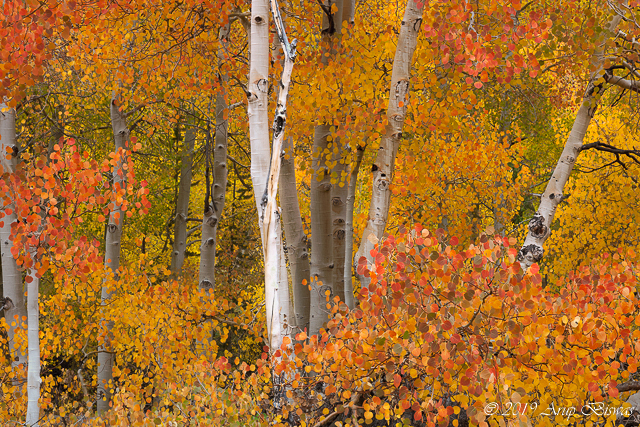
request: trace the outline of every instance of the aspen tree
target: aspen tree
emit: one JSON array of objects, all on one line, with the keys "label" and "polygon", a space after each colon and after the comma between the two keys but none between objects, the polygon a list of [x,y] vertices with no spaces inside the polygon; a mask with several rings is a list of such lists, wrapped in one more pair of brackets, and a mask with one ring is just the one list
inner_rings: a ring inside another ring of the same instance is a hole
[{"label": "aspen tree", "polygon": [[[11,304],[5,304],[4,314],[9,326],[8,335],[11,360],[11,366],[15,367],[26,362],[26,353],[16,346],[15,335],[17,329],[26,329],[27,325],[25,321],[27,316],[21,272],[19,270],[15,259],[11,252],[13,245],[11,237],[11,226],[16,220],[16,215],[13,206],[9,200],[9,204],[3,207],[3,216],[1,220],[0,234],[2,265],[2,275],[4,296],[11,300]],[[16,112],[5,104],[0,104],[0,148],[2,155],[1,162],[4,173],[12,173],[16,171],[17,165],[17,154],[19,150],[17,145],[15,128]]]},{"label": "aspen tree", "polygon": [[173,250],[171,256],[171,271],[175,274],[179,274],[182,268],[185,258],[185,254],[187,242],[187,223],[192,177],[192,170],[194,154],[195,136],[195,129],[187,123],[181,159],[180,178],[179,180],[174,229],[174,239]]},{"label": "aspen tree", "polygon": [[[209,174],[211,157],[213,157],[213,182],[206,188],[205,207],[203,216],[199,278],[199,288],[204,289],[215,289],[215,267],[217,240],[217,232],[224,208],[228,175],[227,160],[228,134],[228,121],[226,117],[228,109],[225,99],[225,94],[221,91],[216,94],[215,121],[215,134],[212,151],[210,145],[212,141],[208,130],[206,153],[206,181],[209,185]],[[219,44],[217,56],[219,65],[225,60],[225,53],[228,48],[228,41],[230,30],[230,22],[219,30]],[[222,74],[219,79],[224,86],[228,80],[228,76]]]},{"label": "aspen tree", "polygon": [[[366,257],[368,266],[373,262],[370,252],[382,237],[386,227],[389,213],[391,198],[391,192],[390,185],[392,184],[396,157],[402,138],[402,131],[409,103],[410,73],[413,57],[417,44],[417,39],[422,20],[422,14],[425,3],[408,0],[402,21],[393,65],[389,95],[389,100],[386,115],[387,122],[372,169],[372,194],[366,226],[363,232],[359,248],[355,257],[355,265],[361,257]],[[367,281],[362,279],[363,287],[368,286]]]},{"label": "aspen tree", "polygon": [[[108,410],[112,395],[111,390],[113,378],[113,355],[110,343],[112,323],[104,319],[101,321],[105,340],[99,345],[98,359],[97,410],[100,415]],[[117,273],[120,266],[120,258],[123,218],[122,204],[114,201],[111,206],[109,221],[106,227],[105,260],[105,265],[113,278],[118,279]],[[130,134],[124,113],[119,108],[115,94],[110,103],[111,124],[114,136],[116,155],[122,155],[128,144]],[[118,191],[127,187],[126,173],[123,168],[126,159],[121,156],[113,170],[113,190]],[[104,307],[114,294],[106,282],[102,288],[101,299]]]},{"label": "aspen tree", "polygon": [[349,262],[345,263],[343,272],[344,276],[344,282],[345,304],[351,309],[355,309],[355,302],[354,298],[352,266],[350,261],[353,254],[353,217],[356,194],[356,190],[358,175],[364,154],[365,146],[357,146],[356,161],[349,174],[348,194],[346,203],[347,205],[346,210],[345,239],[346,243],[345,248],[345,257]]},{"label": "aspen tree", "polygon": [[[40,418],[40,403],[39,405],[41,380],[40,373],[41,371],[39,325],[39,291],[40,279],[37,273],[37,266],[38,256],[36,247],[32,247],[29,251],[32,264],[28,271],[26,279],[27,285],[28,349],[27,390],[27,405],[26,426],[38,427]],[[39,235],[29,237],[33,241],[39,240]],[[38,228],[42,228],[42,224]]]},{"label": "aspen tree", "polygon": [[613,84],[618,84],[625,88],[629,89],[631,85],[625,85],[624,80],[611,75],[607,77],[604,67],[607,60],[605,53],[606,40],[615,32],[624,17],[613,7],[613,16],[606,26],[605,32],[606,36],[604,41],[597,47],[591,59],[591,65],[595,70],[591,75],[580,107],[577,113],[563,150],[551,177],[547,184],[536,212],[529,222],[527,235],[517,257],[522,267],[526,271],[533,264],[542,260],[544,252],[543,246],[551,233],[550,226],[553,222],[556,210],[563,197],[563,191],[575,164],[577,158],[584,147],[583,142],[589,126],[597,108],[599,99],[603,90],[603,84],[607,81]]},{"label": "aspen tree", "polygon": [[[343,229],[345,209],[344,209],[345,187],[336,192],[331,181],[331,171],[327,166],[334,150],[339,152],[335,155],[341,157],[342,153],[338,148],[339,140],[331,140],[331,126],[323,122],[314,128],[312,152],[312,163],[313,173],[310,186],[311,220],[311,301],[309,321],[309,335],[317,335],[328,318],[327,300],[332,301],[335,291],[335,279],[339,277],[342,282],[343,274],[339,275],[334,271],[342,268],[335,263],[335,254],[339,260],[344,252],[344,238],[334,240],[334,220],[341,224]],[[330,0],[322,5],[323,19],[321,34],[322,44],[321,61],[326,68],[330,56],[335,53],[336,35],[341,34],[343,0]],[[336,209],[332,209],[333,202],[332,192],[336,202]],[[336,227],[335,234],[340,235],[340,227]],[[344,299],[344,285],[340,297]],[[343,164],[340,170],[345,168]]]},{"label": "aspen tree", "polygon": [[291,274],[293,292],[295,321],[297,328],[303,331],[308,328],[309,321],[310,299],[309,285],[310,281],[310,268],[307,236],[304,232],[299,204],[295,172],[295,161],[293,143],[292,138],[286,138],[284,145],[284,153],[281,167],[279,185],[279,199],[282,206],[282,217],[287,246],[287,250]]},{"label": "aspen tree", "polygon": [[290,44],[286,35],[277,2],[272,0],[271,7],[280,39],[285,53],[285,62],[280,84],[280,88],[273,126],[273,151],[269,143],[268,108],[269,31],[269,3],[264,0],[252,0],[251,27],[250,68],[248,95],[248,110],[251,148],[251,174],[261,233],[265,268],[265,298],[268,341],[271,354],[275,353],[283,343],[291,322],[289,313],[290,305],[286,276],[280,227],[280,215],[276,201],[286,118],[286,102],[295,56],[295,41]]}]

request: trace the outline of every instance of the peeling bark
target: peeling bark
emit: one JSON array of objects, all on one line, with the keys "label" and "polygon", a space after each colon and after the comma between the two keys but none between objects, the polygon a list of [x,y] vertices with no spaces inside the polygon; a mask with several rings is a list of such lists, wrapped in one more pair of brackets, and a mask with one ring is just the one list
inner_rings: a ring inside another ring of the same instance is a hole
[{"label": "peeling bark", "polygon": [[195,129],[191,126],[187,126],[181,159],[180,181],[179,181],[174,230],[174,242],[171,261],[171,270],[173,274],[179,274],[182,268],[184,262],[187,240],[187,224],[192,176],[192,170],[194,154],[195,136]]},{"label": "peeling bark", "polygon": [[308,247],[308,240],[303,228],[299,205],[295,172],[295,159],[292,138],[286,138],[284,145],[284,155],[282,159],[279,184],[279,196],[282,207],[282,218],[283,222],[292,281],[294,304],[294,312],[297,328],[304,331],[308,331],[309,323],[310,295],[309,289],[310,277],[310,269]]},{"label": "peeling bark", "polygon": [[350,178],[348,188],[347,205],[346,209],[345,240],[345,259],[349,261],[344,264],[344,281],[345,303],[351,310],[355,308],[355,304],[352,277],[352,266],[351,262],[353,255],[353,218],[357,181],[360,167],[366,146],[357,146],[356,161],[350,173]]},{"label": "peeling bark", "polygon": [[[248,91],[248,108],[249,128],[251,151],[251,175],[254,191],[254,196],[259,219],[262,215],[261,201],[267,184],[269,169],[270,150],[269,141],[268,112],[269,41],[269,8],[267,0],[253,0],[251,14],[250,72]],[[265,292],[269,288],[271,292],[277,286],[277,260],[267,259],[265,247],[270,244],[278,245],[275,234],[271,237],[275,240],[271,242],[265,242],[265,234],[260,222],[261,234],[265,264]],[[270,346],[278,346],[282,339],[281,329],[272,327],[274,309],[279,311],[279,307],[271,301],[274,297],[271,293],[266,298],[268,339]],[[280,322],[274,322],[279,326]]]},{"label": "peeling bark", "polygon": [[284,49],[285,59],[273,126],[273,153],[269,147],[268,106],[269,33],[269,3],[264,0],[254,0],[252,4],[251,21],[250,70],[248,94],[248,111],[250,130],[251,154],[251,174],[256,205],[259,216],[265,267],[265,300],[267,319],[268,342],[271,353],[275,353],[281,346],[291,323],[289,312],[290,304],[283,253],[279,213],[276,200],[286,117],[286,103],[291,75],[295,58],[295,41],[289,44],[276,0],[271,0],[271,7],[279,37]]},{"label": "peeling bark", "polygon": [[[26,354],[18,349],[14,348],[16,329],[26,329],[27,325],[26,321],[27,313],[24,297],[24,290],[21,273],[11,252],[13,245],[11,238],[11,225],[17,220],[11,204],[3,208],[0,231],[2,274],[4,297],[8,297],[13,302],[3,311],[9,327],[8,335],[11,358],[11,366],[15,367],[26,362]],[[17,156],[18,148],[16,138],[15,125],[16,111],[9,108],[4,104],[0,104],[0,144],[2,169],[4,173],[14,173],[17,167]],[[6,208],[11,209],[11,213],[7,215]],[[9,151],[14,154],[9,156]]]},{"label": "peeling bark", "polygon": [[[386,227],[389,212],[391,195],[390,185],[392,184],[396,157],[402,138],[402,131],[409,102],[409,89],[410,71],[412,60],[417,44],[417,38],[421,24],[424,2],[419,3],[414,0],[408,0],[401,26],[396,52],[393,64],[387,113],[387,123],[372,170],[372,178],[373,186],[368,218],[356,256],[355,263],[362,257],[366,257],[369,266],[373,261],[370,252],[382,237]],[[368,281],[360,279],[364,288],[368,286]]]},{"label": "peeling bark", "polygon": [[[113,378],[113,354],[110,346],[112,323],[103,319],[100,326],[104,331],[104,342],[98,346],[98,358],[97,410],[100,415],[108,410],[112,394],[110,389]],[[105,265],[117,280],[118,271],[120,264],[120,258],[123,218],[123,213],[120,205],[114,201],[112,207],[106,229],[105,258]],[[114,136],[116,154],[127,148],[130,134],[124,113],[118,108],[115,95],[110,104],[111,123]],[[126,159],[121,158],[113,169],[113,187],[115,191],[127,187],[126,174],[123,168]],[[102,305],[106,307],[113,294],[107,286],[103,286],[101,295]]]},{"label": "peeling bark", "polygon": [[[528,233],[517,257],[524,271],[528,270],[531,265],[541,261],[544,255],[544,244],[550,235],[550,226],[553,221],[557,207],[563,198],[563,191],[571,173],[581,149],[588,127],[595,112],[602,85],[595,86],[595,82],[603,77],[603,68],[605,61],[603,44],[596,51],[591,61],[596,70],[591,76],[588,86],[559,160],[542,196],[538,210],[530,221],[528,227]],[[612,33],[618,26],[622,18],[617,12],[608,24],[608,32]]]},{"label": "peeling bark", "polygon": [[[272,151],[267,184],[261,201],[262,213],[261,219],[264,238],[265,267],[265,297],[267,308],[267,316],[268,330],[273,331],[270,335],[270,347],[273,354],[282,344],[282,338],[290,333],[292,321],[290,311],[291,306],[284,254],[281,237],[280,212],[276,202],[280,172],[286,122],[286,109],[288,93],[296,54],[296,41],[289,43],[280,13],[278,4],[276,0],[271,0],[271,9],[274,16],[274,21],[285,56],[283,71],[279,84],[280,85],[273,125]],[[273,283],[274,274],[277,268],[275,289],[267,284]],[[270,274],[272,275],[271,280],[267,280]],[[280,322],[274,322],[278,317]],[[268,260],[274,261],[269,264]],[[276,339],[276,330],[278,335]]]}]

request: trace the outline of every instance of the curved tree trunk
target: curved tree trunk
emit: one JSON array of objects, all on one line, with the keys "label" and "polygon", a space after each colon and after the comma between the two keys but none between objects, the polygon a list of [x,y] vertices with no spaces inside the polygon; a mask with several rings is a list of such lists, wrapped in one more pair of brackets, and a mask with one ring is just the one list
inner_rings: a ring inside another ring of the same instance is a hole
[{"label": "curved tree trunk", "polygon": [[180,181],[179,181],[174,230],[174,242],[171,260],[171,270],[173,274],[179,274],[184,263],[187,239],[187,224],[192,176],[192,170],[194,154],[195,136],[195,129],[187,124],[181,160]]},{"label": "curved tree trunk", "polygon": [[[101,414],[108,410],[112,395],[111,391],[113,376],[113,355],[111,345],[111,334],[112,322],[103,319],[100,324],[104,331],[104,342],[99,345],[98,352],[97,412]],[[106,229],[105,258],[105,265],[117,280],[117,274],[120,264],[120,256],[123,220],[121,205],[114,201],[112,207]],[[114,136],[116,153],[120,153],[127,148],[130,133],[126,123],[126,118],[116,103],[115,95],[110,104],[111,123]],[[125,158],[120,158],[113,171],[113,190],[117,191],[126,187],[126,176],[123,166],[126,160]],[[102,305],[106,306],[112,295],[108,287],[103,285],[101,297]]]},{"label": "curved tree trunk", "polygon": [[[372,258],[370,252],[382,237],[386,227],[389,212],[391,196],[390,184],[392,184],[396,157],[401,141],[403,127],[409,102],[409,83],[412,60],[417,44],[417,38],[422,20],[422,13],[425,3],[412,0],[408,0],[401,26],[392,72],[387,113],[387,125],[372,169],[373,175],[372,180],[373,186],[368,218],[356,257],[356,264],[361,257],[366,257],[368,265],[372,263]],[[368,287],[368,281],[361,279],[362,287]]]},{"label": "curved tree trunk", "polygon": [[[601,45],[595,52],[592,62],[596,70],[591,76],[582,104],[579,109],[559,160],[542,196],[538,210],[530,221],[528,227],[529,231],[518,254],[518,260],[525,271],[534,263],[539,262],[543,257],[544,251],[543,246],[550,235],[550,226],[553,221],[556,209],[563,197],[563,191],[575,164],[577,158],[581,150],[586,133],[591,120],[596,111],[599,94],[602,90],[602,85],[597,86],[593,83],[602,77],[605,58],[603,53],[605,45]],[[614,10],[614,16],[608,24],[607,31],[612,34],[623,18]]]},{"label": "curved tree trunk", "polygon": [[269,3],[264,0],[253,0],[251,15],[250,71],[248,92],[248,111],[250,130],[251,154],[251,174],[257,211],[259,216],[265,267],[265,300],[267,319],[268,342],[271,353],[275,353],[283,343],[284,337],[288,335],[291,322],[289,311],[290,307],[289,291],[283,254],[279,214],[276,199],[280,169],[281,155],[286,119],[286,99],[295,56],[295,45],[289,45],[276,1],[272,0],[271,6],[279,36],[285,52],[285,62],[273,127],[273,154],[269,142],[268,109],[269,36]]},{"label": "curved tree trunk", "polygon": [[284,145],[284,154],[282,161],[279,184],[279,196],[282,207],[282,217],[287,246],[287,250],[291,272],[294,303],[294,313],[297,328],[303,331],[308,331],[309,323],[310,294],[309,290],[310,278],[310,269],[307,237],[304,231],[300,212],[295,173],[295,159],[292,138],[286,138]]},{"label": "curved tree trunk", "polygon": [[[11,224],[17,220],[11,204],[6,207],[12,210],[10,214],[3,208],[2,228],[0,226],[0,234],[2,265],[3,295],[11,300],[11,304],[5,304],[4,314],[9,327],[8,333],[9,349],[11,356],[11,365],[15,367],[26,362],[26,356],[25,352],[14,346],[16,329],[27,329],[27,313],[25,304],[22,277],[11,251],[13,244],[11,237]],[[13,173],[17,167],[17,154],[18,150],[15,129],[15,110],[9,108],[4,104],[0,104],[0,138],[1,162],[4,173]],[[7,147],[14,153],[9,160]]]}]

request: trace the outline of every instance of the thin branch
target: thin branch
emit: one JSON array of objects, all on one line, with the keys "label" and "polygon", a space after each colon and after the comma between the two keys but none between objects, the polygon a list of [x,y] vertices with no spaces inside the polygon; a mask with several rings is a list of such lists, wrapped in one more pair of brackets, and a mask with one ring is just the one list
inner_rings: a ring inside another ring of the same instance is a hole
[{"label": "thin branch", "polygon": [[613,154],[616,156],[616,162],[620,163],[626,170],[626,165],[624,165],[620,159],[620,156],[626,156],[636,163],[640,165],[640,150],[636,149],[635,146],[632,150],[618,148],[609,144],[601,143],[600,141],[596,141],[596,142],[583,145],[579,149],[580,152],[585,150],[592,149]]},{"label": "thin branch", "polygon": [[248,170],[250,169],[248,166],[244,165],[228,154],[227,153],[227,158],[233,162],[237,165],[243,168]]}]

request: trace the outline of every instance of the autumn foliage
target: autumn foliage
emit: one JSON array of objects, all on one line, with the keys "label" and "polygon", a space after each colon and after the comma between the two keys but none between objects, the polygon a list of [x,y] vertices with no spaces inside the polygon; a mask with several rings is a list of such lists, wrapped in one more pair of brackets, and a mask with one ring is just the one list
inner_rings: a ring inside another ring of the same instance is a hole
[{"label": "autumn foliage", "polygon": [[[514,260],[517,250],[510,239],[483,234],[478,243],[463,250],[456,250],[457,239],[448,237],[440,229],[434,234],[418,225],[397,236],[389,237],[375,255],[376,262],[369,291],[360,294],[360,307],[350,313],[335,305],[334,316],[321,336],[307,341],[303,333],[290,363],[298,366],[288,394],[294,401],[283,406],[306,420],[329,418],[353,425],[367,423],[374,419],[421,425],[507,423],[518,420],[537,425],[551,425],[572,421],[581,423],[605,421],[594,412],[589,417],[565,419],[559,412],[557,419],[548,415],[549,407],[570,407],[591,402],[605,402],[610,406],[621,406],[621,396],[616,387],[636,372],[638,364],[637,268],[624,260],[626,254],[615,254],[607,267],[594,263],[545,288],[536,268],[525,274]],[[490,403],[497,403],[496,416],[488,417],[483,408]]]},{"label": "autumn foliage", "polygon": [[[13,309],[4,275],[0,297],[0,427],[24,425],[28,406],[39,411],[38,426],[253,426],[264,425],[335,426],[597,426],[628,420],[640,389],[640,269],[640,152],[637,144],[640,61],[638,1],[613,2],[493,0],[489,2],[408,1],[417,13],[408,40],[403,3],[360,1],[283,2],[278,6],[291,44],[269,27],[261,51],[252,50],[252,32],[273,17],[251,15],[259,1],[55,0],[3,1],[0,10],[0,122],[1,126],[0,217],[2,261],[16,264],[18,294],[39,280],[39,294],[31,292],[31,315],[39,316],[39,347],[29,347],[29,330],[5,314]],[[271,174],[273,147],[256,147],[256,139],[269,140],[270,123],[285,138],[287,177],[266,175],[280,186],[267,196],[253,181],[261,167]],[[108,410],[98,410],[99,354],[113,354]],[[286,105],[275,108],[282,90],[283,47],[296,54]],[[527,269],[519,250],[533,233],[542,241],[540,258]],[[109,248],[119,255],[119,267],[110,269],[105,236],[118,226],[123,236]],[[264,197],[271,201],[274,234],[264,238]],[[567,164],[566,184],[549,197],[547,186]],[[205,261],[213,273],[204,281],[198,276],[205,246],[214,257]],[[551,223],[530,223],[552,198]],[[114,151],[114,113],[119,116],[124,147]],[[28,374],[26,353],[38,354],[39,376]],[[576,132],[582,138],[568,156],[560,157]],[[27,386],[40,382],[39,399],[29,401]],[[252,82],[258,58],[268,70]],[[268,318],[275,289],[280,312]],[[278,325],[282,346],[273,346],[273,325]],[[383,228],[379,235],[367,234],[369,222]],[[313,336],[309,318],[325,325]],[[345,276],[353,281],[355,292],[344,289]],[[359,244],[375,248],[357,257]],[[272,261],[262,260],[273,240]],[[266,271],[275,287],[265,291]],[[179,253],[184,261],[178,268],[172,262]]]}]

